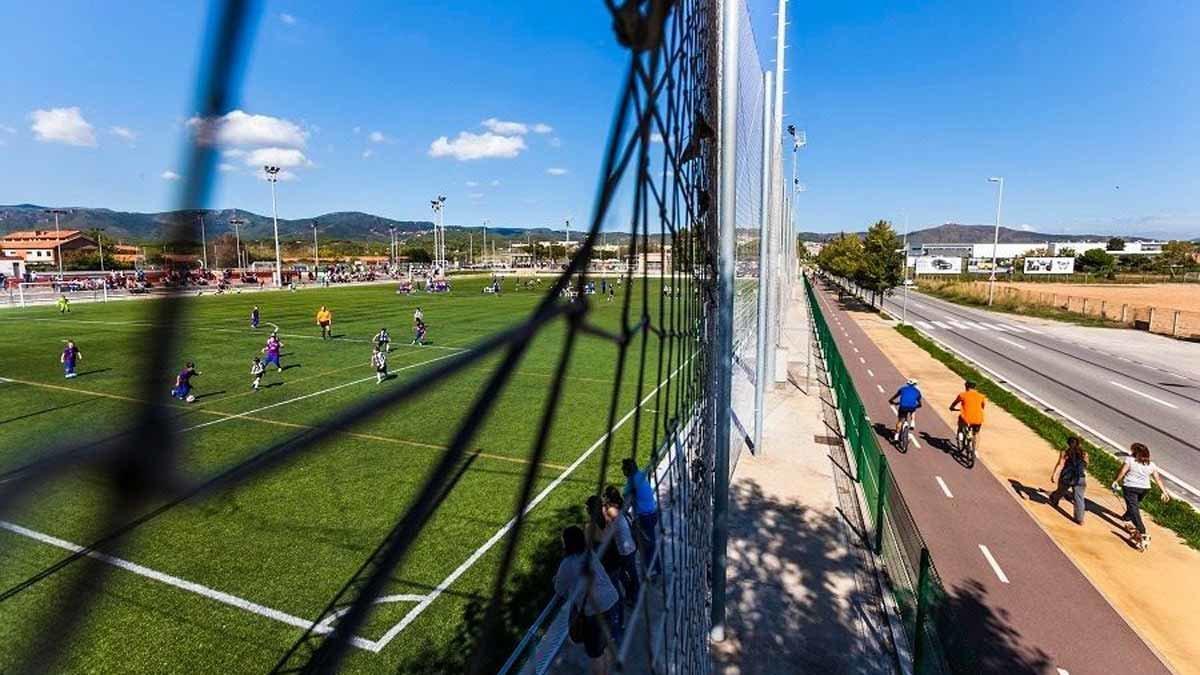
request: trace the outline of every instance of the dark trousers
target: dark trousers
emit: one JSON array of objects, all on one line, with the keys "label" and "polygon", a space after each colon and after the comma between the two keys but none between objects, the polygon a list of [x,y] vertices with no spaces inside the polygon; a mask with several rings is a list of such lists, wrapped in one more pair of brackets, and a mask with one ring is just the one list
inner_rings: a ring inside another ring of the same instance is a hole
[{"label": "dark trousers", "polygon": [[636,602],[640,586],[637,562],[637,553],[636,549],[627,555],[620,555],[619,560],[610,576],[623,590],[626,602],[632,603]]},{"label": "dark trousers", "polygon": [[1053,506],[1057,507],[1059,500],[1065,497],[1069,490],[1072,494],[1074,509],[1074,520],[1079,524],[1083,523],[1086,506],[1086,501],[1085,497],[1086,487],[1083,483],[1072,485],[1060,480],[1055,490],[1050,494],[1049,499]]},{"label": "dark trousers", "polygon": [[1133,523],[1138,532],[1144,535],[1147,532],[1140,514],[1140,503],[1149,491],[1148,489],[1124,487],[1123,494],[1126,505],[1126,510],[1122,517],[1122,519]]},{"label": "dark trousers", "polygon": [[[640,548],[642,551],[644,564],[649,566],[654,557],[656,549],[657,529],[660,514],[656,511],[651,514],[637,514],[637,528],[643,544]],[[661,561],[656,561],[653,566],[653,573],[657,573],[661,568]]]}]

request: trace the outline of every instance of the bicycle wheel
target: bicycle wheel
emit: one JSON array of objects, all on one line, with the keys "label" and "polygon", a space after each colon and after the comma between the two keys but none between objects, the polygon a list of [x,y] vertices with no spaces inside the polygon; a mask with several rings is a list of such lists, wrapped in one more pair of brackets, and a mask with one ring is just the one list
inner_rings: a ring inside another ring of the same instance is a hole
[{"label": "bicycle wheel", "polygon": [[901,426],[899,441],[899,448],[901,452],[907,452],[910,442],[910,435],[911,427],[910,423],[906,421]]}]

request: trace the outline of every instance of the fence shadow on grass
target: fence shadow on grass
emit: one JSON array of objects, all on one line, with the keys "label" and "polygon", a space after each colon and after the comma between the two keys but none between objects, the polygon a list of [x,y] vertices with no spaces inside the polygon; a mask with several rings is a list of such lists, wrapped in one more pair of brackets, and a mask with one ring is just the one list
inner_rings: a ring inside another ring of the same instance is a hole
[{"label": "fence shadow on grass", "polygon": [[554,596],[553,580],[562,557],[561,528],[574,524],[583,525],[585,515],[581,498],[580,503],[558,509],[547,519],[544,533],[529,526],[522,548],[530,552],[524,569],[514,571],[509,578],[498,601],[499,620],[491,623],[492,633],[486,643],[482,639],[489,596],[473,595],[467,602],[450,638],[443,643],[428,643],[396,666],[397,674],[418,673],[464,673],[470,671],[477,644],[490,644],[489,653],[481,655],[477,672],[497,672],[545,606]]}]

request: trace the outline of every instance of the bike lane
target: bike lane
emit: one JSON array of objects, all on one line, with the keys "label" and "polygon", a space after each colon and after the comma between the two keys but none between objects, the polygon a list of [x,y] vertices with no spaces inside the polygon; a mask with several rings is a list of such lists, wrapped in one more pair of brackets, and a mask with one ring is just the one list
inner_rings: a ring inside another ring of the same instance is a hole
[{"label": "bike lane", "polygon": [[[982,465],[967,468],[946,450],[953,445],[954,433],[936,414],[917,414],[917,443],[911,444],[907,453],[901,453],[890,443],[895,414],[887,400],[906,379],[839,304],[835,294],[817,284],[818,301],[877,432],[897,484],[923,536],[948,593],[948,601],[967,644],[950,647],[975,650],[981,672],[1074,674],[1122,672],[1163,673],[1171,672],[1058,547]],[[985,424],[982,442],[985,454],[991,442]],[[925,401],[925,406],[949,406],[949,401]]]}]

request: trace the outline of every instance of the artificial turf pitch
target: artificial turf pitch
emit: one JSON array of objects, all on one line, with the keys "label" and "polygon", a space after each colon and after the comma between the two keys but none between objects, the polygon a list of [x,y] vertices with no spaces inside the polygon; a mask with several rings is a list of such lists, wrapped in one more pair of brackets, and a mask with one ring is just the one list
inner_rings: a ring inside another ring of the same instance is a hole
[{"label": "artificial turf pitch", "polygon": [[[105,562],[79,561],[0,604],[0,672],[10,672],[49,614],[75,611],[74,592],[90,594],[92,605],[56,669],[74,672],[261,672],[268,671],[362,563],[405,510],[500,359],[498,355],[429,387],[419,397],[353,427],[254,482],[178,505],[135,530]],[[142,340],[156,300],[77,304],[64,316],[51,306],[3,311],[0,353],[0,477],[24,465],[56,443],[103,437],[130,427],[143,395],[140,381],[151,368],[175,374],[186,359],[196,362],[195,403],[176,402],[165,389],[155,403],[170,407],[182,431],[181,473],[190,479],[211,475],[422,372],[480,340],[523,319],[542,296],[534,291],[480,294],[484,280],[462,280],[451,294],[399,296],[392,284],[186,298],[179,363],[147,363]],[[505,539],[497,536],[510,520],[568,331],[559,319],[541,331],[485,421],[459,480],[394,576],[344,667],[351,672],[418,672],[455,663],[469,647],[480,603],[489,597]],[[505,616],[522,618],[549,599],[557,534],[597,486],[602,453],[597,449],[560,483],[553,482],[606,434],[619,347],[609,339],[585,335],[578,337],[533,494],[554,487],[530,514],[517,556],[516,577],[526,587],[508,590],[528,605]],[[90,544],[100,530],[113,485],[93,470],[77,470],[41,487],[0,525],[0,590],[9,589],[69,553],[65,546]],[[622,420],[660,382],[659,343],[651,336],[631,342],[615,419]],[[615,457],[628,456],[636,431],[640,459],[648,457],[658,397],[651,397],[612,434]],[[250,389],[249,365],[274,325],[284,343],[282,374],[270,368],[258,393]],[[392,332],[391,380],[375,384],[370,339],[381,326]],[[595,295],[590,321],[613,332],[622,321],[624,291],[610,304]],[[74,339],[82,353],[77,379],[65,379],[57,359],[66,339]],[[84,564],[102,565],[107,575],[99,587],[73,589]],[[410,347],[413,310],[423,308],[431,345]],[[321,341],[314,314],[321,304],[333,310],[335,340]],[[630,321],[642,311],[642,286],[631,292]],[[249,328],[249,310],[257,303],[263,316],[259,330]],[[658,320],[658,284],[652,283],[646,295]],[[622,480],[611,461],[605,481]],[[519,635],[524,626],[505,626],[507,636]]]}]

